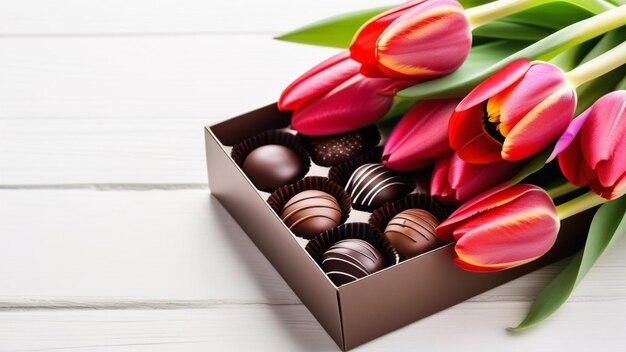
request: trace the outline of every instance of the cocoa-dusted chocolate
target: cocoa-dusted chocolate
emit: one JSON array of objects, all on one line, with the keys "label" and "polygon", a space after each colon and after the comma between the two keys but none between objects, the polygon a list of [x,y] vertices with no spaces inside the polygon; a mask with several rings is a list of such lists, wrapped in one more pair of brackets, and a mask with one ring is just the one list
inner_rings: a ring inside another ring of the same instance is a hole
[{"label": "cocoa-dusted chocolate", "polygon": [[342,213],[341,208],[337,200],[331,194],[317,190],[307,190],[297,194],[286,203],[280,215],[281,219],[291,230],[296,235],[304,238],[309,239],[320,233],[330,229],[339,225],[342,217]]},{"label": "cocoa-dusted chocolate", "polygon": [[407,209],[397,214],[388,224],[383,233],[402,258],[410,258],[426,252],[437,247],[441,242],[436,235],[435,229],[439,224],[439,220],[433,215],[427,211],[422,209]]},{"label": "cocoa-dusted chocolate", "polygon": [[406,180],[398,174],[388,169],[379,163],[369,163],[360,166],[353,172],[346,185],[346,189],[352,200],[354,208],[362,210],[366,210],[370,211],[379,207],[384,203],[398,199],[409,193],[411,190]]},{"label": "cocoa-dusted chocolate", "polygon": [[335,285],[340,286],[366,276],[382,269],[385,267],[385,260],[382,254],[371,244],[366,241],[359,239],[346,239],[335,243],[324,253],[321,265],[324,271]]},{"label": "cocoa-dusted chocolate", "polygon": [[259,147],[251,151],[245,158],[242,165],[242,169],[255,186],[260,189],[275,189],[281,186],[292,183],[298,180],[303,172],[304,166],[300,156],[296,152],[285,146],[274,144],[267,144]]},{"label": "cocoa-dusted chocolate", "polygon": [[327,136],[312,137],[300,135],[314,163],[321,166],[333,166],[346,161],[367,152],[376,146],[380,140],[380,134],[376,126],[371,126],[343,134]]}]

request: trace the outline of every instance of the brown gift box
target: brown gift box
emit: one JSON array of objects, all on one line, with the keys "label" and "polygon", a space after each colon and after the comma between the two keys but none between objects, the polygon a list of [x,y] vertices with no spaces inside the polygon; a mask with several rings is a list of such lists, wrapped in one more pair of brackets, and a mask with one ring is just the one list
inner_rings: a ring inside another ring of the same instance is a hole
[{"label": "brown gift box", "polygon": [[539,260],[511,270],[493,273],[472,273],[461,270],[451,262],[454,255],[453,245],[449,244],[340,287],[334,285],[305,250],[302,244],[290,231],[266,202],[268,194],[257,191],[230,156],[230,147],[244,139],[270,129],[286,128],[289,124],[290,114],[278,111],[275,103],[262,108],[205,128],[207,164],[211,192],[231,214],[342,350],[348,350],[398,328],[435,313],[548,264],[572,254],[583,245],[593,212],[587,212],[566,220],[562,224],[557,242],[551,251]]}]

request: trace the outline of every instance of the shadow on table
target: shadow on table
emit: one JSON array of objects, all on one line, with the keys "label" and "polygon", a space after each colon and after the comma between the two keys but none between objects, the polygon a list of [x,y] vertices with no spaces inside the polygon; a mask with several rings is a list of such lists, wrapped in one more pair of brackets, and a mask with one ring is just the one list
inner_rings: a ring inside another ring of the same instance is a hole
[{"label": "shadow on table", "polygon": [[[220,215],[215,217],[215,224],[220,230],[218,234],[210,234],[217,236],[223,236],[228,244],[232,249],[232,255],[244,263],[246,268],[257,285],[263,292],[265,297],[272,302],[267,304],[282,326],[288,332],[295,344],[308,351],[335,351],[339,350],[334,342],[304,305],[300,301],[285,282],[230,215],[214,196],[210,196],[208,208]],[[285,309],[287,306],[294,309]],[[299,314],[294,315],[297,310]]]}]

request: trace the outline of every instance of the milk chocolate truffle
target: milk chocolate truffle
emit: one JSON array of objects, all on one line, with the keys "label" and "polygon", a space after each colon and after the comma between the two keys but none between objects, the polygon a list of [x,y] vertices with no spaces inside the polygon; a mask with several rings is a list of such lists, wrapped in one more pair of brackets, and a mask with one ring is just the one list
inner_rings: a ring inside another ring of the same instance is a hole
[{"label": "milk chocolate truffle", "polygon": [[305,146],[309,152],[314,163],[321,166],[332,166],[346,161],[367,152],[378,144],[380,140],[380,134],[375,126],[370,126],[359,130],[337,135],[314,137],[302,136]]},{"label": "milk chocolate truffle", "polygon": [[295,235],[308,239],[312,238],[316,235],[339,225],[342,215],[341,209],[336,199],[328,193],[316,190],[308,190],[297,194],[288,201],[281,212],[280,216],[283,221]]},{"label": "milk chocolate truffle", "polygon": [[324,253],[321,265],[324,271],[335,285],[340,286],[378,271],[384,268],[385,262],[382,254],[372,245],[364,240],[356,239],[348,239],[339,241],[332,246]]},{"label": "milk chocolate truffle", "polygon": [[388,169],[379,163],[369,163],[361,166],[355,170],[349,179],[346,185],[346,189],[352,200],[354,208],[369,211],[378,208],[384,203],[398,199],[410,192],[409,186],[403,178],[396,173]]},{"label": "milk chocolate truffle", "polygon": [[304,167],[302,160],[296,152],[285,146],[273,144],[258,147],[249,153],[243,162],[242,169],[256,187],[263,190],[276,189],[284,185],[292,183],[298,180],[303,171]]},{"label": "milk chocolate truffle", "polygon": [[410,258],[426,252],[438,246],[441,242],[435,234],[435,230],[439,223],[438,219],[428,212],[421,209],[408,209],[397,214],[387,225],[384,232],[385,236],[401,257],[406,258]]}]

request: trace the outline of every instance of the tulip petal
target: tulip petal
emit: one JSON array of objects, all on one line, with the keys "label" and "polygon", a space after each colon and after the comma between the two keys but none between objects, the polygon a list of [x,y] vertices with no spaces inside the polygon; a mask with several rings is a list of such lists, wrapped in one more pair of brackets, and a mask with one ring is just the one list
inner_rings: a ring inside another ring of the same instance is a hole
[{"label": "tulip petal", "polygon": [[469,263],[465,262],[461,259],[457,257],[453,259],[453,263],[463,270],[473,272],[495,272],[513,268],[513,267],[525,264],[538,258],[532,258],[522,261],[514,263],[495,264],[487,265],[473,265]]},{"label": "tulip petal", "polygon": [[436,197],[440,200],[452,203],[457,201],[454,190],[450,186],[448,179],[448,176],[451,163],[451,159],[454,155],[454,153],[450,153],[438,159],[435,163],[431,177],[430,194]]},{"label": "tulip petal", "polygon": [[341,83],[354,76],[359,72],[360,65],[356,62],[350,59],[349,52],[344,51],[328,59],[317,65],[305,73],[288,86],[283,92],[278,103],[279,109],[284,110],[295,110],[301,107],[308,102],[328,92]]},{"label": "tulip petal", "polygon": [[506,161],[489,164],[471,164],[464,161],[455,155],[452,158],[448,176],[448,180],[451,189],[453,189],[456,197],[455,202],[460,203],[465,202],[475,196],[486,191],[495,186],[510,179],[524,166],[525,162],[510,162]]},{"label": "tulip petal", "polygon": [[605,186],[612,186],[622,175],[626,169],[626,159],[623,158],[626,151],[626,91],[616,91],[603,96],[592,106],[590,116],[583,127],[581,133],[581,148],[584,152],[585,158],[590,168],[595,170],[600,183]]},{"label": "tulip petal", "polygon": [[427,100],[417,102],[396,125],[386,143],[383,153],[383,164],[392,170],[403,171],[412,170],[431,165],[435,159],[450,150],[448,139],[448,130],[447,126],[458,100]]},{"label": "tulip petal", "polygon": [[504,205],[520,197],[524,197],[527,193],[534,192],[540,192],[545,194],[545,191],[533,185],[519,184],[512,187],[505,185],[498,186],[482,194],[475,197],[468,201],[460,207],[443,222],[437,228],[437,236],[445,240],[453,241],[453,233],[456,228],[478,216],[482,213],[494,208]]},{"label": "tulip petal", "polygon": [[503,100],[500,112],[500,129],[503,135],[508,135],[513,128],[531,111],[538,105],[550,97],[553,93],[568,84],[565,80],[563,73],[559,68],[548,63],[540,62],[536,63],[532,63],[525,74],[507,90],[507,98]]},{"label": "tulip petal", "polygon": [[561,172],[570,183],[581,187],[587,185],[588,182],[584,168],[588,168],[584,159],[584,156],[580,147],[580,135],[578,134],[567,148],[558,155],[558,161]]},{"label": "tulip petal", "polygon": [[569,86],[564,86],[539,104],[518,122],[507,136],[503,144],[502,151],[502,159],[511,161],[522,160],[540,152],[554,142],[565,131],[572,120],[576,105],[576,95],[574,90]]},{"label": "tulip petal", "polygon": [[501,207],[492,209],[466,223],[453,234],[457,240],[455,249],[459,259],[472,265],[481,266],[501,266],[508,267],[520,265],[535,259],[546,253],[553,245],[556,240],[560,224],[553,203],[545,193],[533,192],[514,200]]},{"label": "tulip petal", "polygon": [[486,79],[472,90],[461,102],[457,107],[456,111],[463,111],[482,104],[490,98],[501,92],[519,80],[526,72],[530,66],[530,61],[526,59],[518,59],[505,67],[501,70]]},{"label": "tulip petal", "polygon": [[314,136],[330,135],[348,132],[363,127],[370,125],[375,122],[387,112],[391,105],[393,97],[376,94],[380,91],[388,89],[395,84],[388,79],[381,79],[367,78],[361,75],[356,75],[318,99],[310,102],[294,112],[292,116],[291,125],[293,129],[305,135]]},{"label": "tulip petal", "polygon": [[[427,0],[414,0],[400,5],[386,11],[371,19],[367,22],[359,29],[350,46],[350,53],[353,59],[366,66],[374,67],[378,66],[376,54],[376,44],[380,36],[388,26],[408,9]],[[366,76],[373,71],[367,70],[363,72]]]},{"label": "tulip petal", "polygon": [[481,164],[497,162],[502,160],[501,153],[502,145],[486,132],[483,125],[483,108],[479,105],[466,110],[459,111],[458,109],[452,114],[449,124],[449,140],[451,148],[455,150],[459,155],[459,157],[468,162]]},{"label": "tulip petal", "polygon": [[566,149],[573,141],[578,134],[581,129],[590,115],[591,108],[589,108],[571,122],[567,129],[559,139],[552,153],[546,162],[547,164],[553,160]]},{"label": "tulip petal", "polygon": [[384,30],[376,44],[376,54],[380,69],[390,77],[399,78],[419,77],[420,78],[435,77],[450,73],[455,70],[465,61],[471,46],[471,36],[467,19],[464,14],[462,6],[453,0],[437,0],[424,2],[407,10]]}]

